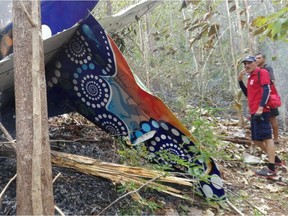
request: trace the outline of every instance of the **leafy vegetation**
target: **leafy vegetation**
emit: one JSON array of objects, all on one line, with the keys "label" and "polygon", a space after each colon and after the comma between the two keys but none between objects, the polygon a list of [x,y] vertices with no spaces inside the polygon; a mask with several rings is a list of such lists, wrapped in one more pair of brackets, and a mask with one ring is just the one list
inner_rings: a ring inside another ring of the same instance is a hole
[{"label": "leafy vegetation", "polygon": [[[201,153],[202,158],[213,157],[220,161],[234,161],[235,152],[231,153],[227,148],[227,144],[219,139],[220,135],[215,130],[219,124],[215,116],[236,116],[236,112],[247,115],[247,109],[242,110],[242,106],[237,110],[233,101],[240,98],[241,102],[246,102],[238,96],[237,74],[241,69],[241,60],[244,56],[261,52],[265,53],[269,64],[273,67],[277,80],[276,84],[284,103],[280,110],[282,128],[286,132],[286,109],[288,90],[285,86],[288,78],[285,64],[288,60],[287,53],[287,6],[284,1],[201,1],[183,1],[182,6],[179,1],[166,1],[153,11],[125,28],[120,30],[113,35],[116,41],[133,71],[151,91],[155,95],[159,96],[177,115],[198,141],[197,146],[206,150]],[[143,165],[144,161],[138,159],[139,154],[144,158],[150,156],[144,146],[139,146],[135,149],[127,148],[124,144],[119,152],[125,161],[132,165]],[[111,1],[113,11],[117,11],[139,1]],[[173,159],[185,167],[186,163],[178,158]],[[163,152],[162,158],[171,157],[168,152]],[[244,195],[236,198],[245,200],[248,196]],[[165,170],[170,167],[157,167],[161,170]],[[105,8],[105,2],[100,7]],[[255,215],[260,214],[256,210]]]},{"label": "leafy vegetation", "polygon": [[[264,52],[267,56],[268,63],[274,68],[279,91],[283,99],[287,98],[288,93],[285,87],[285,83],[288,79],[283,62],[286,62],[288,57],[284,54],[288,44],[283,44],[287,35],[287,6],[284,2],[274,1],[226,1],[187,1],[184,6],[178,1],[165,1],[151,13],[139,19],[126,28],[113,33],[130,66],[134,72],[153,93],[161,98],[174,110],[182,109],[187,105],[205,107],[223,108],[225,112],[236,112],[233,101],[238,90],[237,75],[241,68],[240,60],[246,55]],[[111,1],[111,10],[115,13],[139,1]],[[108,1],[104,1],[99,3],[96,17],[102,18],[107,10]],[[283,104],[282,113],[286,108],[286,103]],[[273,44],[269,38],[274,39]],[[285,120],[283,123],[286,129]],[[274,41],[278,39],[282,41]],[[283,113],[283,121],[285,116]]]},{"label": "leafy vegetation", "polygon": [[[243,163],[243,152],[249,149],[220,140],[221,131],[217,116],[226,116],[231,122],[231,116],[235,115],[234,100],[238,88],[237,73],[241,68],[240,61],[242,57],[251,53],[262,52],[266,53],[269,62],[275,70],[277,85],[284,102],[281,109],[282,129],[286,131],[286,106],[288,97],[286,64],[288,60],[287,51],[287,30],[288,26],[287,7],[284,1],[252,1],[246,6],[244,1],[203,1],[186,1],[191,3],[181,7],[180,1],[166,1],[151,13],[137,20],[128,27],[115,32],[111,35],[123,53],[134,72],[154,94],[163,99],[187,127],[198,141],[197,148],[190,150],[198,153],[202,160],[211,157],[218,161],[225,173],[224,178],[227,183],[227,192],[230,200],[244,208],[245,212],[254,215],[261,215],[260,211],[252,207],[244,206],[245,201],[256,199],[259,203],[263,203],[263,209],[271,212],[269,205],[276,205],[275,210],[286,209],[287,188],[278,187],[275,183],[267,184],[267,182],[252,177],[250,170],[256,168]],[[134,166],[145,167],[166,171],[171,168],[167,165],[146,163],[151,159],[145,145],[139,145],[135,148],[129,147],[129,142],[119,140],[120,146],[119,152],[122,163]],[[152,214],[165,207],[163,203],[158,202],[151,198],[143,198],[140,203],[132,200],[121,208],[119,214],[124,215],[148,213]],[[99,19],[104,16],[118,12],[139,1],[135,0],[109,0],[100,2],[95,15]],[[165,160],[169,159],[190,171],[190,164],[178,157],[174,157],[168,152],[163,151],[160,156]],[[140,187],[132,182],[117,187],[117,192],[121,195]],[[191,174],[199,176],[204,182],[206,177],[202,175],[202,166],[197,170],[194,166]],[[187,216],[192,209],[184,205],[179,205],[180,212]],[[282,158],[288,160],[288,156],[284,148],[279,148]],[[231,124],[225,128],[225,133],[232,128]],[[198,148],[205,149],[200,153]],[[144,193],[150,190],[143,188]],[[242,114],[246,114],[248,110],[244,110]],[[264,201],[261,197],[268,197]],[[222,211],[216,208],[218,213]],[[250,196],[255,193],[255,197]]]},{"label": "leafy vegetation", "polygon": [[260,16],[254,20],[253,21],[252,23],[256,28],[255,32],[254,30],[254,35],[261,35],[260,40],[262,41],[267,37],[274,41],[277,40],[283,40],[284,42],[288,42],[287,34],[288,26],[288,17],[287,13],[288,11],[288,7],[285,7],[270,15],[264,16]]}]

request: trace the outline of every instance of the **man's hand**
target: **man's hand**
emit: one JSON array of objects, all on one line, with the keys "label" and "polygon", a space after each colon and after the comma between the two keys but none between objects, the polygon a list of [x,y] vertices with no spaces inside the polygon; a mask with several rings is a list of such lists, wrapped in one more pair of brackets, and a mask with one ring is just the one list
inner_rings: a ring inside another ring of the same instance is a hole
[{"label": "man's hand", "polygon": [[254,116],[254,119],[257,121],[263,121],[264,119],[262,115],[263,111],[264,108],[261,106],[259,106]]},{"label": "man's hand", "polygon": [[241,70],[238,76],[238,81],[242,81],[243,80],[243,76],[247,73],[246,72],[244,68],[243,70]]},{"label": "man's hand", "polygon": [[264,107],[260,106],[259,106],[256,112],[256,114],[260,114],[260,116],[263,112]]},{"label": "man's hand", "polygon": [[253,117],[255,121],[260,122],[260,121],[264,121],[264,119],[262,115],[263,114],[259,114],[255,113]]}]

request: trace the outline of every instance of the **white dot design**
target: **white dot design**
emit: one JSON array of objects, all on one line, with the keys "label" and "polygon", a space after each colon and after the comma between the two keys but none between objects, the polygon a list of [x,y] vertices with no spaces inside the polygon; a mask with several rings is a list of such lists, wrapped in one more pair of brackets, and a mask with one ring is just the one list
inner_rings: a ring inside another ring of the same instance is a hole
[{"label": "white dot design", "polygon": [[211,182],[211,186],[210,186],[208,184],[204,184],[202,187],[202,190],[204,194],[207,198],[213,198],[213,193],[214,195],[213,191],[212,187],[211,187],[212,186],[216,189],[221,190],[223,187],[223,180],[220,178],[221,177],[215,174],[213,174],[212,176],[211,174],[210,182]]},{"label": "white dot design", "polygon": [[203,184],[202,190],[206,197],[208,198],[212,198],[213,196],[213,191],[211,187],[209,185],[205,184],[204,186]]},{"label": "white dot design", "polygon": [[180,133],[177,129],[173,128],[171,130],[167,124],[162,122],[160,125],[160,127],[169,133],[169,132],[175,136],[176,138],[174,139],[170,138],[172,137],[166,134],[160,134],[160,136],[156,136],[151,140],[150,144],[151,144],[148,148],[150,152],[151,155],[155,155],[155,152],[160,150],[161,151],[165,151],[165,150],[171,153],[172,154],[177,155],[182,158],[183,158],[186,156],[184,150],[177,144],[179,143],[178,141],[181,137],[180,138]]},{"label": "white dot design", "polygon": [[116,136],[122,135],[126,136],[127,134],[127,128],[125,124],[120,120],[118,118],[114,117],[110,114],[102,113],[104,114],[98,114],[95,118],[96,121],[99,122],[100,122],[101,126],[112,135],[118,135]]},{"label": "white dot design", "polygon": [[213,186],[217,189],[222,189],[223,187],[223,180],[219,177],[221,176],[219,176],[215,174],[211,176],[211,182]]},{"label": "white dot design", "polygon": [[105,44],[106,51],[107,57],[107,62],[108,60],[107,64],[106,62],[107,66],[106,68],[102,70],[102,73],[105,75],[109,73],[111,71],[113,62],[114,62],[111,58],[111,53],[114,53],[111,50],[110,45],[109,47],[109,42],[107,41],[107,37],[105,33],[106,32],[100,31],[100,33],[102,36],[102,38]]},{"label": "white dot design", "polygon": [[56,61],[54,64],[55,68],[51,71],[50,72],[50,76],[47,76],[50,78],[47,78],[47,83],[48,87],[52,88],[54,85],[58,84],[59,80],[60,76],[61,78],[61,73],[60,69],[62,68],[62,65],[60,61]]},{"label": "white dot design", "polygon": [[67,56],[70,60],[71,61],[77,64],[81,65],[85,63],[86,65],[91,59],[91,51],[89,47],[89,45],[85,40],[85,38],[81,35],[79,31],[77,31],[76,34],[77,36],[69,42],[69,44],[65,46],[65,52]]},{"label": "white dot design", "polygon": [[76,73],[72,82],[73,82],[74,86],[74,90],[79,98],[81,98],[81,101],[87,105],[87,106],[91,106],[93,108],[101,108],[105,107],[109,100],[110,93],[110,87],[105,80],[100,77],[96,75],[90,74],[91,75],[86,75],[81,79],[77,73]]},{"label": "white dot design", "polygon": [[52,32],[50,27],[47,25],[42,25],[42,39],[44,40],[50,38],[52,36]]}]

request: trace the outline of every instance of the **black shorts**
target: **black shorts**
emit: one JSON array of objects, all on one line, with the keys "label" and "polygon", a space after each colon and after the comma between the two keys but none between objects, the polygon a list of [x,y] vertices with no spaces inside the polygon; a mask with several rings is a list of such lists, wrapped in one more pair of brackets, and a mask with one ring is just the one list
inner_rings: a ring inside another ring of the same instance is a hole
[{"label": "black shorts", "polygon": [[275,117],[279,115],[279,111],[278,108],[272,109],[271,107],[270,111],[270,115],[271,117]]},{"label": "black shorts", "polygon": [[262,120],[257,120],[254,118],[254,114],[252,115],[251,116],[251,136],[252,140],[258,141],[262,141],[266,139],[272,139],[272,136],[271,125],[269,121],[270,114],[269,112],[265,112],[261,114],[263,118]]}]

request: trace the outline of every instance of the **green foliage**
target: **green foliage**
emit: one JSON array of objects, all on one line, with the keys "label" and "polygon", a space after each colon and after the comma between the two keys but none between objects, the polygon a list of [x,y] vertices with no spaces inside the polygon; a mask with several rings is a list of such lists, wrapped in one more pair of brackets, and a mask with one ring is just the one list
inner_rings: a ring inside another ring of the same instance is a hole
[{"label": "green foliage", "polygon": [[137,166],[141,167],[145,164],[147,164],[147,161],[144,160],[144,158],[147,158],[149,154],[149,153],[145,145],[138,145],[134,148],[131,147],[130,143],[127,138],[127,140],[119,140],[120,147],[118,151],[118,152],[120,156],[121,162],[131,166]]},{"label": "green foliage", "polygon": [[[221,143],[213,132],[216,123],[213,122],[214,117],[208,118],[214,115],[220,110],[214,108],[198,109],[198,110],[194,108],[186,111],[184,123],[192,125],[193,129],[193,134],[199,141],[195,143],[195,147],[190,147],[188,151],[192,151],[195,156],[192,160],[188,161],[166,150],[160,151],[156,155],[159,159],[157,164],[153,163],[149,163],[152,159],[147,149],[144,144],[137,145],[134,149],[126,143],[121,141],[121,149],[119,152],[121,156],[123,163],[133,166],[139,166],[162,171],[168,171],[176,168],[184,174],[193,178],[193,177],[201,181],[208,181],[208,175],[205,174],[205,168],[199,165],[196,161],[206,161],[213,157],[224,160],[227,155],[223,150]],[[155,203],[146,203],[144,207],[142,200],[139,204],[133,202],[131,209],[136,212],[139,212],[139,208],[147,209],[152,212],[157,208],[160,207]],[[137,189],[137,185],[130,183],[118,188],[118,192],[123,194]],[[126,209],[122,209],[122,214],[129,214]],[[181,143],[183,149],[187,143]],[[153,188],[160,191],[161,191],[161,188]],[[185,208],[183,208],[181,212],[185,212]]]},{"label": "green foliage", "polygon": [[183,122],[186,125],[191,128],[191,132],[198,142],[198,149],[202,148],[200,154],[203,159],[207,159],[210,157],[222,159],[226,159],[227,155],[222,147],[222,143],[215,133],[217,132],[215,131],[216,125],[216,119],[212,117],[218,112],[222,109],[208,107],[202,108],[198,108],[192,107],[187,109]]},{"label": "green foliage", "polygon": [[148,200],[142,199],[142,202],[138,202],[131,200],[127,204],[127,206],[121,206],[123,207],[119,210],[118,215],[122,216],[134,215],[143,215],[143,213],[153,215],[156,210],[162,208],[163,206],[152,200]]},{"label": "green foliage", "polygon": [[131,183],[125,183],[127,184],[117,186],[117,192],[121,194],[124,194],[130,192],[128,191],[133,191],[137,189],[137,184],[136,186],[134,182],[129,182]]},{"label": "green foliage", "polygon": [[260,35],[260,41],[262,41],[267,37],[274,41],[275,40],[281,40],[287,42],[288,42],[287,32],[288,30],[288,7],[286,7],[279,10],[279,11],[267,16],[260,16],[253,20],[252,25],[256,28],[254,31],[254,35]]},{"label": "green foliage", "polygon": [[129,6],[133,4],[138,3],[138,1],[136,0],[107,0],[103,1],[101,0],[97,5],[95,10],[93,11],[93,15],[99,19],[103,18],[103,17],[107,16],[108,8],[109,3],[110,5],[112,14],[115,14],[124,9],[129,7]]}]

